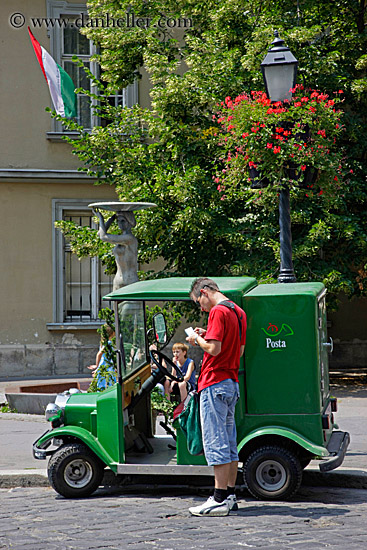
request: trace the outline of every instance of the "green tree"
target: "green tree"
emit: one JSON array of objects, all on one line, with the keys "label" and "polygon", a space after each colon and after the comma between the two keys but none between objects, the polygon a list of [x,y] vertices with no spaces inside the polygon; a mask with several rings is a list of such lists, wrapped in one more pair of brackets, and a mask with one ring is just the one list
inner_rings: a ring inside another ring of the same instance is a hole
[{"label": "green tree", "polygon": [[[343,107],[345,130],[334,146],[346,149],[342,168],[351,175],[341,182],[335,196],[320,195],[295,186],[291,193],[294,263],[297,280],[323,280],[333,298],[342,290],[350,296],[366,295],[367,287],[366,155],[367,143],[365,138],[367,91],[366,69],[367,65],[366,2],[362,0],[308,0],[251,1],[240,0],[112,1],[89,0],[89,15],[94,18],[108,12],[110,17],[125,19],[128,10],[137,16],[149,18],[149,25],[131,28],[103,28],[90,25],[84,32],[101,48],[97,58],[102,70],[103,84],[99,83],[100,90],[107,93],[126,85],[138,77],[142,65],[148,72],[151,83],[151,108],[115,109],[100,100],[98,110],[109,123],[88,133],[73,123],[68,124],[81,132],[81,139],[73,143],[75,152],[83,162],[85,171],[114,186],[121,200],[156,202],[158,209],[139,212],[135,233],[139,241],[139,260],[146,263],[161,256],[167,262],[162,274],[198,275],[247,274],[265,282],[276,279],[279,263],[277,186],[271,184],[261,196],[248,185],[246,170],[232,193],[225,195],[218,190],[215,179],[222,166],[223,152],[218,143],[217,125],[213,119],[226,97],[263,89],[260,65],[276,28],[299,61],[298,83],[331,95],[343,89],[345,99]],[[89,253],[89,234],[78,240],[78,231],[64,225],[75,251],[81,256]],[[157,25],[163,15],[184,23],[174,29]],[[98,254],[108,264],[108,251],[104,250]]]}]

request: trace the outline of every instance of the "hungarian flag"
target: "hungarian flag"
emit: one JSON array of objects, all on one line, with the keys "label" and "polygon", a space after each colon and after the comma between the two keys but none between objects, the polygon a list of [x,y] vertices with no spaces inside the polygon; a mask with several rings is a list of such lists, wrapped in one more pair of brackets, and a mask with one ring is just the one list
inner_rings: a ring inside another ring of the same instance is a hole
[{"label": "hungarian flag", "polygon": [[57,64],[51,56],[38,42],[33,35],[29,27],[28,28],[29,33],[34,50],[44,75],[48,84],[53,104],[56,112],[63,117],[70,118],[76,117],[77,110],[76,107],[76,100],[75,87],[71,78],[61,66]]}]

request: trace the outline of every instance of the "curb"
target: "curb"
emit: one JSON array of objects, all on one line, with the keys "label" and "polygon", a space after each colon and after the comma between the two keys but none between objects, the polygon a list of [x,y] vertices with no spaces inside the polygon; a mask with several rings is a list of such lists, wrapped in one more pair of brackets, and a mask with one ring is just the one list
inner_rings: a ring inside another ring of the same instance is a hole
[{"label": "curb", "polygon": [[[367,489],[367,470],[344,469],[337,471],[326,473],[322,473],[314,468],[309,468],[304,471],[302,485],[310,487],[336,487],[350,489]],[[50,487],[47,474],[47,470],[40,470],[31,472],[27,470],[15,471],[10,470],[8,471],[0,471],[0,488],[5,489],[19,487]],[[109,471],[106,471],[102,484],[103,486],[114,487],[126,487],[130,486],[122,481],[123,475],[116,476]],[[157,481],[162,488],[166,485],[161,476],[155,480],[150,477],[149,483],[144,475],[144,485],[157,485]],[[182,483],[182,478],[176,487],[188,486],[193,486],[189,483]],[[134,485],[140,485],[135,481]],[[168,486],[172,489],[172,483]]]},{"label": "curb", "polygon": [[319,486],[361,489],[367,489],[367,470],[361,469],[360,470],[345,468],[326,473],[322,473],[318,469],[310,468],[305,470],[304,469],[302,485],[315,487]]},{"label": "curb", "polygon": [[19,487],[44,487],[50,485],[48,480],[47,471],[45,470],[40,470],[36,473],[37,472],[30,472],[26,470],[18,471],[10,471],[0,471],[0,488],[5,489]]},{"label": "curb", "polygon": [[47,423],[47,422],[43,413],[42,415],[36,414],[20,413],[0,412],[0,419],[7,420],[22,421],[41,422],[45,424]]}]

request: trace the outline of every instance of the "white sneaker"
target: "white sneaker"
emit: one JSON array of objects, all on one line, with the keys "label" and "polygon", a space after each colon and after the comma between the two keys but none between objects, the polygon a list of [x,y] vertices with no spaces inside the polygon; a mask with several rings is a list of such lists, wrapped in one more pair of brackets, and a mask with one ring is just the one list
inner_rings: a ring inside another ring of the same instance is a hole
[{"label": "white sneaker", "polygon": [[226,500],[228,503],[230,512],[231,511],[236,511],[239,509],[236,497],[233,493],[232,495],[229,495]]},{"label": "white sneaker", "polygon": [[198,516],[227,516],[230,510],[228,501],[227,499],[220,503],[216,502],[212,495],[207,501],[199,506],[189,508],[189,512],[193,515]]}]

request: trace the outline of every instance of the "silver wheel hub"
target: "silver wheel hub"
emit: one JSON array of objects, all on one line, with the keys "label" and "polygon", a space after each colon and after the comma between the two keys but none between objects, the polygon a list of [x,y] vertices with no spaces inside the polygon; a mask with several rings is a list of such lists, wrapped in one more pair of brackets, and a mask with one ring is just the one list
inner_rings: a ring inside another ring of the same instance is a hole
[{"label": "silver wheel hub", "polygon": [[93,476],[93,472],[92,468],[90,464],[84,460],[80,459],[74,459],[69,463],[65,469],[64,474],[64,478],[66,483],[71,487],[78,488],[82,488],[86,486],[91,480]]},{"label": "silver wheel hub", "polygon": [[278,461],[268,460],[261,463],[256,470],[256,480],[260,487],[267,491],[272,492],[276,491],[282,488],[286,482],[287,478],[287,474],[285,469]]}]

